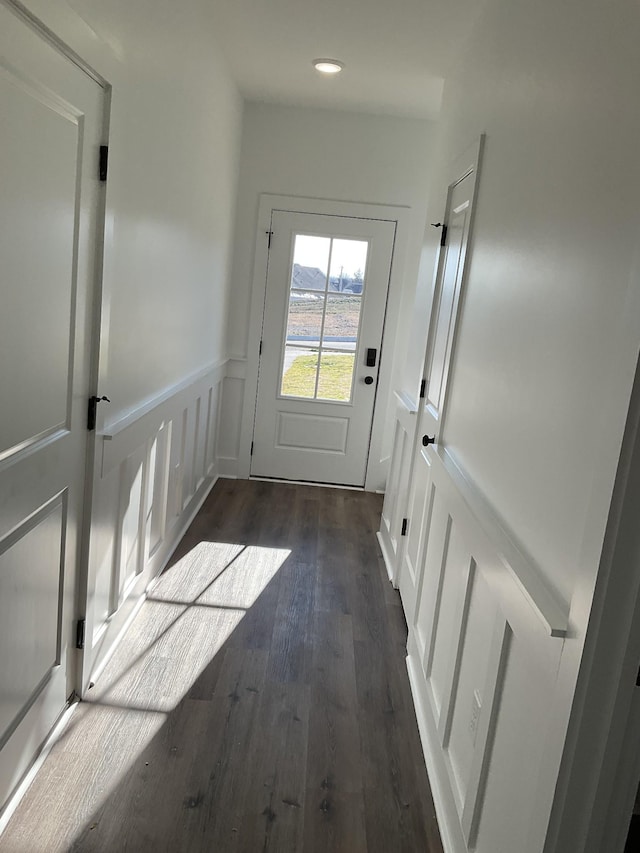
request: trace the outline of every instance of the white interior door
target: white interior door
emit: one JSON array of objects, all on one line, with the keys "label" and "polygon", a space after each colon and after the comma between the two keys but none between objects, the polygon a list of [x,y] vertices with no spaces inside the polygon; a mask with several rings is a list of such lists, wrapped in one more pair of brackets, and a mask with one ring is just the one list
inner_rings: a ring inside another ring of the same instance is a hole
[{"label": "white interior door", "polygon": [[366,473],[396,222],[273,210],[271,219],[270,244],[251,471],[251,475],[358,486],[364,486]]},{"label": "white interior door", "polygon": [[434,313],[435,322],[432,327],[427,363],[424,408],[421,425],[425,433],[438,442],[442,429],[448,378],[451,363],[459,304],[462,287],[467,244],[469,238],[473,197],[476,175],[475,170],[471,170],[450,186],[444,222],[443,255],[441,259],[440,285],[436,293],[437,301]]},{"label": "white interior door", "polygon": [[442,443],[448,379],[454,352],[456,328],[463,285],[466,260],[483,138],[453,165],[443,222],[442,244],[436,277],[435,300],[425,362],[425,380],[424,403],[419,414],[418,438],[409,497],[408,540],[404,550],[399,571],[398,584],[408,622],[411,623],[416,601],[420,561],[423,557],[426,540],[423,530],[430,510],[431,493],[429,447]]},{"label": "white interior door", "polygon": [[99,192],[97,171],[103,107],[103,89],[0,0],[0,113],[2,124],[0,155],[0,256],[2,260],[2,309],[0,313],[0,808],[14,789],[65,706],[74,686],[74,614],[85,469],[91,287],[95,272],[95,241]]}]

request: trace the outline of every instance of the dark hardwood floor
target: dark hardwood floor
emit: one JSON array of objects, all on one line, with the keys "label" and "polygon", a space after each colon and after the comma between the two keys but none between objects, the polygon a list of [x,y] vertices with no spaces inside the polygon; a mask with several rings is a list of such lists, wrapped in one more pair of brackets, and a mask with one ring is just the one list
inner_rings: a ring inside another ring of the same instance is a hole
[{"label": "dark hardwood floor", "polygon": [[406,631],[399,598],[386,579],[375,538],[381,507],[380,496],[352,491],[263,482],[219,480],[111,661],[50,754],[0,840],[0,850],[15,853],[53,853],[57,851],[216,851],[272,851],[278,853],[442,851],[404,663]]}]

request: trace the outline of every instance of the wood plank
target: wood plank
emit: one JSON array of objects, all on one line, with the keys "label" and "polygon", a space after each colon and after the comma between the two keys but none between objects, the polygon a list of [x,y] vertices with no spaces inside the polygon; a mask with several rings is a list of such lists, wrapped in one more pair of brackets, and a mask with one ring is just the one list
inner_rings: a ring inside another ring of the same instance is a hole
[{"label": "wood plank", "polygon": [[198,760],[193,764],[189,784],[190,793],[182,814],[182,822],[176,841],[183,844],[185,838],[189,838],[192,850],[243,850],[239,831],[250,773],[247,763],[247,755],[258,719],[261,692],[264,688],[267,659],[267,653],[261,650],[241,650],[230,648],[225,653],[225,662],[212,699],[208,704],[207,730],[204,737],[197,746]]},{"label": "wood plank", "polygon": [[351,615],[317,612],[314,621],[313,669],[307,767],[307,798],[305,812],[305,850],[366,850],[362,766],[359,740],[358,703],[355,681],[352,623]]},{"label": "wood plank", "polygon": [[242,845],[245,850],[301,851],[303,840],[308,731],[310,704],[310,686],[301,684],[267,682],[261,696],[258,721],[250,749],[251,759],[251,770],[242,823]]},{"label": "wood plank", "polygon": [[308,682],[311,652],[311,618],[313,607],[315,580],[315,571],[311,564],[290,560],[283,566],[280,587],[280,596],[274,619],[268,675],[269,679],[278,682]]}]

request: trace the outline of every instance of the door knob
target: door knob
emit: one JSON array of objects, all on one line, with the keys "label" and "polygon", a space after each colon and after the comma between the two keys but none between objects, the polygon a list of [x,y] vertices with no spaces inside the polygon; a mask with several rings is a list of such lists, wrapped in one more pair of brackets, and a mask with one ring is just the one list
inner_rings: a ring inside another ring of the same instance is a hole
[{"label": "door knob", "polygon": [[425,447],[429,445],[430,444],[435,444],[435,436],[433,437],[429,437],[429,436],[425,434],[422,439],[422,443]]},{"label": "door knob", "polygon": [[371,376],[367,376],[364,378],[364,382],[366,385],[370,385],[374,382],[374,378]]}]

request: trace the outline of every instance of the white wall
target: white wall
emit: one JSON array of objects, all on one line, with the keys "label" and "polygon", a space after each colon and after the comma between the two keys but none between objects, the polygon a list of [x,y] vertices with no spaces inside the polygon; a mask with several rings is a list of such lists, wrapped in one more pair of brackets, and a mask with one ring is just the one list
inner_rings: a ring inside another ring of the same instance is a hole
[{"label": "white wall", "polygon": [[105,284],[110,300],[110,323],[102,392],[111,396],[108,423],[225,355],[224,333],[243,103],[215,44],[214,29],[204,12],[146,0],[133,4],[120,0],[109,5],[88,0],[29,0],[27,7],[113,86],[109,137],[110,167],[107,194],[107,220],[112,236],[106,247]]},{"label": "white wall", "polygon": [[[539,764],[537,789],[530,797],[528,849],[541,851],[582,653],[640,341],[639,209],[640,171],[636,145],[640,135],[640,105],[636,92],[640,63],[637,42],[640,12],[636,4],[616,0],[612,3],[488,0],[445,88],[428,222],[442,218],[447,165],[484,131],[487,135],[479,186],[473,242],[444,431],[444,445],[501,520],[501,524],[558,603],[569,612],[569,633],[563,644],[555,682],[536,730],[521,724],[508,734],[525,751],[534,749]],[[420,299],[428,295],[436,252],[435,235],[426,234],[419,288]],[[556,850],[580,849],[576,828],[567,822]],[[513,776],[514,798],[521,783]],[[523,722],[530,708],[522,706]]]},{"label": "white wall", "polygon": [[135,406],[137,402],[165,389],[196,370],[225,357],[225,331],[241,118],[241,101],[228,79],[214,63],[183,77],[182,65],[159,65],[135,70],[135,84],[124,99],[114,90],[111,145],[112,184],[108,191],[109,208],[114,212],[114,256],[109,270],[112,289],[108,366],[109,388],[116,405],[111,416]]},{"label": "white wall", "polygon": [[[397,335],[393,341],[396,384],[404,384],[403,370],[418,262],[425,217],[432,155],[433,122],[421,120],[254,103],[246,103],[244,116],[239,188],[233,259],[233,286],[228,329],[228,350],[231,358],[246,358],[248,325],[259,195],[265,193],[378,204],[409,206],[411,210],[404,270],[404,287]],[[239,451],[237,440],[241,415],[242,378],[226,380],[220,450],[232,472]]]}]

